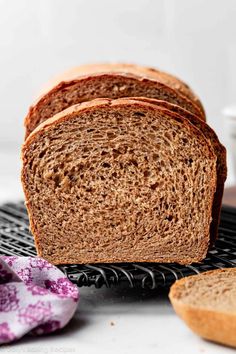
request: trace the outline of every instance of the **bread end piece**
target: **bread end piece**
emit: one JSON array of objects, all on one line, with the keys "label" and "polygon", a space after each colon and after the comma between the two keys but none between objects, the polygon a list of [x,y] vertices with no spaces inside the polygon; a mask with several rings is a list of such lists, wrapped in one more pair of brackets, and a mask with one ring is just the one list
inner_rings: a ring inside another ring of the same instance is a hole
[{"label": "bread end piece", "polygon": [[184,278],[175,282],[172,286],[169,295],[170,300],[176,313],[186,324],[193,332],[205,339],[221,344],[233,347],[236,347],[236,301],[235,297],[236,283],[236,268],[231,269],[215,270]]}]

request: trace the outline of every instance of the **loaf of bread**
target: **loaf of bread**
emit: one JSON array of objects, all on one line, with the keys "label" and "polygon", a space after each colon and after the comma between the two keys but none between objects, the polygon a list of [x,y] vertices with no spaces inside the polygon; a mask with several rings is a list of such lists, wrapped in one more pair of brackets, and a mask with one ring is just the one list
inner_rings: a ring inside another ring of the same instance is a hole
[{"label": "loaf of bread", "polygon": [[180,106],[191,112],[201,119],[205,121],[205,112],[199,99],[187,85],[180,80],[169,74],[150,68],[127,64],[100,64],[98,65],[89,65],[76,68],[62,75],[52,82],[35,104],[31,107],[27,116],[25,119],[26,137],[42,122],[72,105],[98,98],[113,98],[142,96],[166,101]]},{"label": "loaf of bread", "polygon": [[[122,262],[176,262],[184,264],[200,261],[206,256],[209,245],[215,193],[224,179],[225,163],[224,151],[213,132],[204,122],[182,108],[143,98],[125,98],[121,99],[99,99],[75,105],[46,120],[35,128],[25,141],[22,152],[23,165],[22,180],[31,227],[36,243],[38,254],[54,264],[73,263]],[[213,220],[214,225],[218,225],[218,214]]]},{"label": "loaf of bread", "polygon": [[206,339],[229,346],[236,347],[236,268],[220,269],[206,272],[201,274],[188,277],[177,281],[171,288],[169,296],[172,304],[176,312],[196,334]]}]

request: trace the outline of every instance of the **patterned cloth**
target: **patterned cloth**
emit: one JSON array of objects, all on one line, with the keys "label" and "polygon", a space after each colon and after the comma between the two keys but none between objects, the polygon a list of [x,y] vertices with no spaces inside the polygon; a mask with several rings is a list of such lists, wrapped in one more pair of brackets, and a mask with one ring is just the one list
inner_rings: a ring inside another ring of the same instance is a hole
[{"label": "patterned cloth", "polygon": [[77,287],[70,282],[60,270],[43,259],[38,257],[34,257],[0,256],[0,344],[10,342],[19,339],[27,333],[38,335],[53,332],[65,326],[72,317],[76,309],[79,298],[79,292]]}]

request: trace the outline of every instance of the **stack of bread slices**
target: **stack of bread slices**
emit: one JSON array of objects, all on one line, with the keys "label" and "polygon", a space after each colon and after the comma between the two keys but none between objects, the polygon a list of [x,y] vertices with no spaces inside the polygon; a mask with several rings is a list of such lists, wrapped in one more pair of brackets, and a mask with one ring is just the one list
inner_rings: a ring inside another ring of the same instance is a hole
[{"label": "stack of bread slices", "polygon": [[224,184],[226,177],[226,153],[213,130],[207,124],[203,107],[198,97],[184,82],[169,74],[150,68],[127,64],[99,64],[76,68],[64,74],[54,82],[30,109],[25,120],[26,136],[22,151],[22,180],[31,227],[38,254],[54,264],[110,262],[176,262],[184,264],[201,261],[216,238]]}]

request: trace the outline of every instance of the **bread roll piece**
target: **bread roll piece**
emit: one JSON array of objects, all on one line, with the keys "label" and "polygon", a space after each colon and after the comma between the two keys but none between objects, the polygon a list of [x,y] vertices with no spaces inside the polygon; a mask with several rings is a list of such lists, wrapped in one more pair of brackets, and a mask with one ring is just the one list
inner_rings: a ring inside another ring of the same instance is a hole
[{"label": "bread roll piece", "polygon": [[72,69],[59,77],[51,83],[36,103],[31,107],[27,116],[25,119],[26,137],[34,130],[37,125],[61,111],[72,105],[98,98],[113,98],[141,96],[163,100],[176,104],[197,115],[200,119],[205,120],[205,114],[200,101],[187,85],[178,79],[168,74],[152,69],[144,67],[126,64],[99,64],[95,65],[88,65]]},{"label": "bread roll piece", "polygon": [[196,334],[206,339],[230,346],[236,347],[236,268],[225,269],[210,271],[197,275],[187,277],[177,281],[171,288],[169,296],[172,304],[176,312]]},{"label": "bread roll piece", "polygon": [[140,262],[175,262],[186,264],[202,260],[205,256],[208,249],[213,199],[217,184],[216,156],[212,147],[203,133],[186,119],[170,111],[151,103],[129,99],[99,99],[71,107],[38,126],[24,143],[22,154],[23,161],[22,180],[30,221],[31,229],[35,238],[38,254],[53,263]]}]

